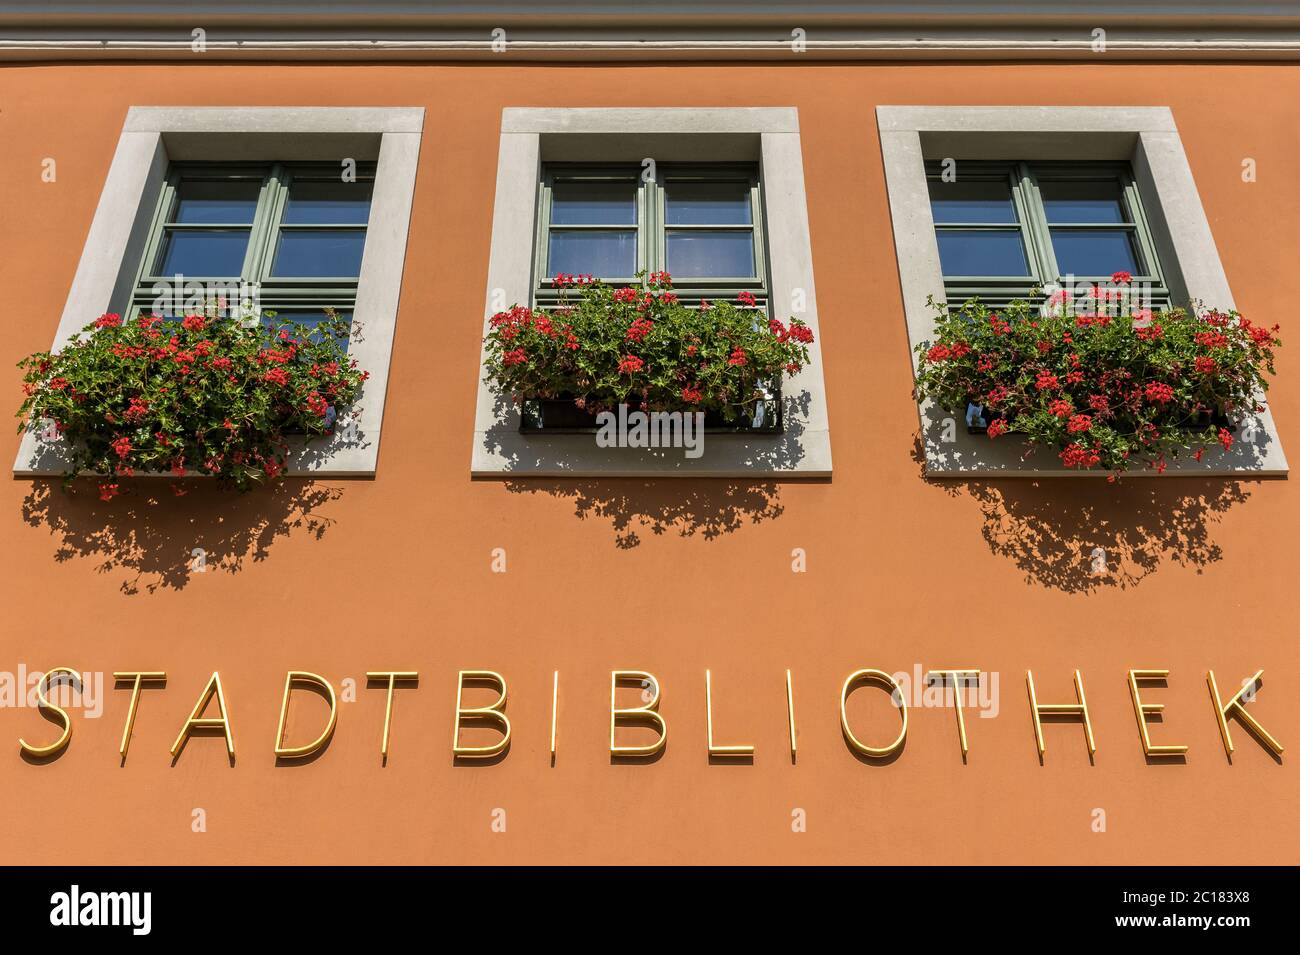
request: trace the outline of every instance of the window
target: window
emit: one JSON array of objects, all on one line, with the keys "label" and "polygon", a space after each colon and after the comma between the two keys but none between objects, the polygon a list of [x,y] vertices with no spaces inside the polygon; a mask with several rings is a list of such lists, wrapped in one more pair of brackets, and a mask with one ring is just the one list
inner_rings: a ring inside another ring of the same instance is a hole
[{"label": "window", "polygon": [[[589,274],[616,285],[638,284],[637,272],[670,272],[678,298],[689,307],[712,299],[732,299],[743,290],[753,294],[766,322],[768,299],[762,235],[762,200],[757,164],[656,164],[654,175],[646,177],[640,164],[605,165],[554,163],[545,166],[541,177],[533,305],[548,308],[561,300],[551,281],[558,274]],[[526,401],[520,424],[522,431],[595,429],[595,416],[575,410],[569,401]],[[724,422],[720,416],[706,416],[705,427],[712,430],[776,431],[780,429],[780,382],[773,382],[770,399],[759,405],[755,417],[746,425]]]},{"label": "window", "polygon": [[[1156,308],[1166,304],[1233,310],[1234,300],[1172,111],[1165,107],[881,106],[876,111],[904,314],[911,346],[934,340],[936,301],[957,305],[973,294],[993,305],[1071,276],[1083,285],[1128,270]],[[1018,441],[993,442],[960,426],[951,412],[924,401],[917,408],[927,476],[964,478],[1009,475],[1079,477],[1078,473],[1025,453]],[[1267,400],[1258,396],[1259,412],[1241,415],[1232,450],[1200,461],[1185,457],[1170,465],[1168,473],[1286,475],[1289,466]],[[944,167],[955,170],[955,181],[943,182]]]},{"label": "window", "polygon": [[[179,163],[169,167],[131,299],[131,311],[158,311],[165,315],[196,308],[182,300],[191,284],[211,291],[231,288],[227,313],[238,303],[237,287],[256,287],[258,309],[275,313],[276,319],[316,324],[330,307],[350,321],[355,306],[374,185],[374,163],[358,165],[355,176],[344,176],[340,164],[286,163],[239,164]],[[175,289],[179,294],[173,299],[160,299],[160,292]]]},{"label": "window", "polygon": [[[262,308],[277,310],[282,317],[312,322],[330,305],[354,322],[348,352],[370,375],[354,415],[326,442],[290,438],[289,474],[370,477],[376,473],[390,360],[395,331],[424,116],[422,107],[256,107],[132,106],[128,111],[52,344],[57,350],[99,314],[153,308],[179,272],[197,285],[259,283]],[[65,445],[25,432],[14,462],[15,475],[58,475],[68,467]],[[185,300],[170,299],[168,312],[184,311]],[[357,170],[356,182],[343,182],[343,170]]]},{"label": "window", "polygon": [[[523,408],[494,391],[479,370],[470,474],[477,477],[560,476],[830,477],[832,461],[797,109],[782,107],[686,108],[509,108],[503,109],[483,329],[488,334],[491,315],[514,304],[547,305],[556,299],[549,280],[558,272],[594,274],[611,281],[633,280],[637,270],[670,271],[679,300],[687,304],[748,291],[778,316],[797,315],[814,333],[810,366],[784,376],[778,398],[780,428],[754,428],[710,438],[698,459],[638,447],[600,448],[592,434],[529,429]],[[654,157],[654,172],[643,180],[643,157]]]},{"label": "window", "polygon": [[682,301],[731,297],[746,289],[762,300],[766,295],[761,219],[762,203],[757,169],[753,164],[659,165],[653,178],[643,178],[641,165],[595,167],[571,164],[550,164],[545,168],[541,184],[536,301],[543,305],[551,295],[550,281],[556,274],[591,274],[612,283],[636,283],[636,272],[669,271]]},{"label": "window", "polygon": [[955,307],[973,296],[993,305],[1030,297],[1034,290],[1050,284],[1092,284],[1122,270],[1133,275],[1134,285],[1155,309],[1169,305],[1169,297],[1130,163],[1089,163],[957,161],[953,177],[938,163],[927,163],[928,192],[948,304]]}]

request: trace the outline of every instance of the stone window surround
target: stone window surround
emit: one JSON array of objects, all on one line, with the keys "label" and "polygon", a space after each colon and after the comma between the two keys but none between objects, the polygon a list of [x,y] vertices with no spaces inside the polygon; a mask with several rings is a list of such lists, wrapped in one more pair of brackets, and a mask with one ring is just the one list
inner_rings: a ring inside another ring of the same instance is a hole
[{"label": "stone window surround", "polygon": [[[789,108],[508,108],[503,110],[483,333],[492,314],[514,304],[531,302],[539,177],[542,162],[584,160],[732,161],[757,160],[761,166],[770,271],[770,300],[775,316],[794,313],[811,327],[816,338],[808,368],[784,380],[782,401],[786,427],[784,434],[708,434],[701,458],[687,459],[681,449],[599,448],[592,434],[520,434],[518,408],[494,394],[484,379],[481,355],[471,466],[474,477],[557,476],[829,477],[832,466],[797,110]],[[793,303],[802,299],[804,308],[796,313]]]},{"label": "stone window surround", "polygon": [[[351,342],[350,353],[371,376],[362,389],[355,437],[339,431],[331,438],[292,441],[288,474],[372,477],[376,470],[387,383],[424,114],[423,107],[165,107],[131,106],[127,115],[52,346],[55,350],[104,311],[125,312],[154,209],[169,162],[200,159],[227,162],[280,159],[309,160],[378,160],[353,320],[362,326],[362,340]],[[68,465],[62,442],[43,442],[31,431],[24,433],[14,467],[16,477],[62,474]]]},{"label": "stone window surround", "polygon": [[[1059,159],[1130,160],[1174,300],[1231,310],[1235,305],[1171,110],[1167,107],[913,106],[877,106],[877,116],[909,342],[913,347],[934,337],[933,313],[926,304],[927,296],[943,302],[945,296],[924,165],[927,160],[955,158],[959,167],[962,159],[1015,159],[1029,161]],[[943,442],[946,413],[927,402],[919,408],[928,477],[1031,476],[1081,476],[1081,472],[1065,469],[1042,452],[1022,461],[1024,444],[1013,440],[990,441],[985,435],[967,435],[963,420],[957,419],[955,441]],[[1289,467],[1270,411],[1264,401],[1265,411],[1242,420],[1231,452],[1210,452],[1200,463],[1186,456],[1170,463],[1167,474],[1284,476]],[[1153,475],[1157,472],[1142,470],[1133,475]]]}]

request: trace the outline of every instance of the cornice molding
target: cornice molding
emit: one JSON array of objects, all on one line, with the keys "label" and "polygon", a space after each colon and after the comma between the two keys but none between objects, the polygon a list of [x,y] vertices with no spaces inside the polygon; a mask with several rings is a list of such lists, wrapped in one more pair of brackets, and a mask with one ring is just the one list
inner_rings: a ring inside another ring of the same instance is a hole
[{"label": "cornice molding", "polygon": [[503,49],[491,40],[283,40],[207,40],[202,52],[195,51],[190,40],[0,39],[0,61],[100,60],[107,61],[135,60],[183,62],[269,60],[318,61],[692,61],[764,61],[941,60],[1060,60],[1064,61],[1291,60],[1300,58],[1300,32],[1264,37],[1211,39],[1167,37],[1155,39],[1111,39],[1101,53],[1090,40],[1061,37],[1026,38],[806,39],[797,51],[790,40],[510,40]]},{"label": "cornice molding", "polygon": [[[1293,59],[1300,55],[1300,4],[1286,0],[1229,4],[1164,0],[1055,0],[1051,3],[938,0],[887,3],[850,0],[796,3],[767,0],[664,1],[652,8],[611,0],[473,3],[442,0],[383,0],[362,4],[337,0],[278,0],[273,4],[240,0],[135,0],[131,2],[0,2],[0,60],[318,60],[714,60],[1029,59],[1040,60],[1139,59]],[[195,31],[202,30],[203,52],[195,52]],[[1105,52],[1098,51],[1098,30],[1104,31]]]}]

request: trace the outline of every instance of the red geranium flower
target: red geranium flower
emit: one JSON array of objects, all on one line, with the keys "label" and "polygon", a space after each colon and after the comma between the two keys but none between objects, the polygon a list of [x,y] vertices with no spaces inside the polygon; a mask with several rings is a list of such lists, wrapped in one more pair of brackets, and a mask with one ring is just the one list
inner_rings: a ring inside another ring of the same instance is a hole
[{"label": "red geranium flower", "polygon": [[1159,404],[1165,404],[1172,400],[1174,396],[1174,389],[1168,384],[1156,382],[1151,382],[1146,385],[1145,392],[1145,396],[1148,401]]}]

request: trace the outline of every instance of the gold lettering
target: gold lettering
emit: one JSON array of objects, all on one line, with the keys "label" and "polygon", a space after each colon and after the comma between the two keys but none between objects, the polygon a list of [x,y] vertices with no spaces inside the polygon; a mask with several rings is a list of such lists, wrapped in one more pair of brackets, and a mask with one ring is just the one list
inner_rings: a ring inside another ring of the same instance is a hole
[{"label": "gold lettering", "polygon": [[1234,751],[1227,721],[1228,714],[1233,711],[1253,731],[1257,738],[1277,755],[1281,756],[1284,750],[1282,744],[1264,729],[1262,725],[1247,711],[1241,699],[1248,691],[1262,685],[1261,679],[1263,670],[1259,669],[1226,704],[1222,703],[1213,670],[1208,671],[1207,680],[1214,705],[1221,735],[1229,759]]},{"label": "gold lettering", "polygon": [[[611,699],[610,748],[611,756],[623,757],[628,756],[636,757],[653,756],[665,748],[667,734],[666,721],[657,711],[661,698],[661,688],[656,678],[648,672],[629,670],[611,671]],[[658,733],[658,739],[653,743],[640,746],[618,746],[615,739],[616,727],[620,719],[632,722],[653,723]],[[616,702],[618,685],[633,682],[640,686],[653,686],[654,694],[651,700],[640,707],[618,708]]]},{"label": "gold lettering", "polygon": [[[507,700],[507,685],[504,677],[494,671],[459,671],[458,678],[455,719],[453,733],[453,754],[457,757],[486,758],[500,754],[508,748],[511,732],[510,721],[503,711]],[[502,735],[496,743],[485,746],[464,746],[459,743],[462,719],[480,720],[499,723]],[[494,683],[499,689],[499,698],[487,707],[462,708],[462,694],[467,680],[476,683]]]},{"label": "gold lettering", "polygon": [[954,691],[954,702],[961,754],[964,760],[968,753],[968,742],[964,718],[964,710],[962,697],[967,678],[974,678],[974,685],[978,686],[980,671],[976,669],[950,669],[930,671],[927,675],[927,681],[933,681],[937,676],[942,685],[946,686],[949,679],[951,679]]},{"label": "gold lettering", "polygon": [[1152,681],[1166,682],[1170,671],[1166,669],[1129,669],[1128,680],[1144,752],[1148,756],[1166,757],[1183,755],[1189,750],[1186,744],[1153,744],[1150,738],[1148,714],[1160,714],[1164,709],[1164,704],[1143,702],[1140,696],[1139,682]]},{"label": "gold lettering", "polygon": [[122,671],[113,673],[116,681],[133,681],[132,693],[120,746],[120,754],[123,764],[126,759],[143,685],[146,682],[166,682],[166,673],[162,671]]},{"label": "gold lettering", "polygon": [[[219,673],[215,670],[183,726],[170,751],[173,758],[177,757],[194,729],[210,729],[219,727],[223,730],[229,758],[233,759],[235,755],[235,748]],[[220,716],[216,718],[202,717],[202,714],[214,697]]]},{"label": "gold lettering", "polygon": [[[904,744],[908,722],[907,706],[901,688],[892,676],[877,669],[861,669],[849,675],[843,686],[840,701],[841,727],[847,742],[857,753],[874,758],[882,758],[890,756]],[[891,699],[896,700],[901,716],[901,728],[895,740],[886,747],[870,747],[856,738],[849,725],[847,710],[847,700],[851,691],[859,683],[875,683],[890,688]]]},{"label": "gold lettering", "polygon": [[1074,680],[1078,704],[1038,704],[1031,670],[1027,672],[1027,682],[1037,746],[1041,758],[1045,752],[1045,744],[1042,728],[1041,718],[1042,714],[1055,715],[1069,715],[1081,717],[1084,727],[1089,755],[1095,754],[1096,748],[1090,716],[1087,707],[1081,673],[1077,668],[1074,672]]},{"label": "gold lettering", "polygon": [[726,757],[745,757],[754,755],[755,747],[751,744],[741,744],[719,745],[714,742],[712,711],[711,674],[710,670],[706,669],[706,698],[707,740],[708,752],[710,756]]},{"label": "gold lettering", "polygon": [[381,759],[386,762],[389,753],[390,733],[395,686],[398,681],[409,682],[418,682],[418,671],[368,671],[366,675],[369,681],[387,679],[387,697],[383,733],[381,747]]},{"label": "gold lettering", "polygon": [[37,685],[38,709],[50,711],[57,715],[62,725],[62,732],[54,742],[44,746],[38,746],[27,743],[24,738],[19,739],[20,749],[29,756],[37,758],[50,757],[62,752],[69,744],[72,733],[72,723],[66,710],[50,701],[46,694],[46,689],[53,685],[53,678],[63,675],[69,676],[78,688],[82,685],[82,677],[75,669],[60,666],[52,668],[44,673]]},{"label": "gold lettering", "polygon": [[[305,671],[287,671],[274,752],[277,758],[294,759],[306,757],[320,750],[331,738],[337,724],[337,701],[334,689],[329,681],[319,675]],[[316,687],[324,691],[330,707],[330,715],[326,727],[315,740],[302,746],[290,747],[283,745],[290,698],[294,685],[303,685]]]},{"label": "gold lettering", "polygon": [[790,752],[792,763],[795,762],[797,749],[792,680],[791,670],[786,669],[786,687],[789,729]]},{"label": "gold lettering", "polygon": [[552,716],[550,740],[550,752],[553,763],[556,755],[556,744],[558,709],[558,696],[559,674],[558,670],[553,672]]}]

